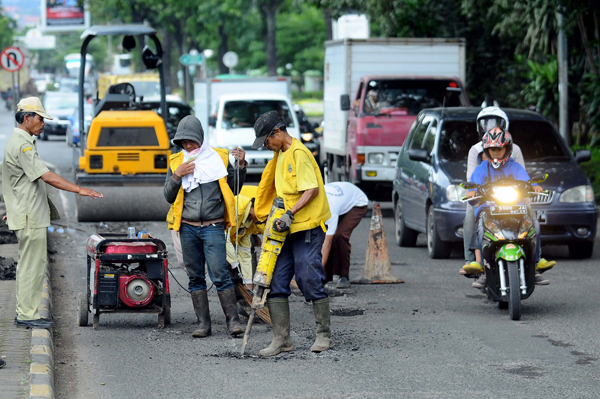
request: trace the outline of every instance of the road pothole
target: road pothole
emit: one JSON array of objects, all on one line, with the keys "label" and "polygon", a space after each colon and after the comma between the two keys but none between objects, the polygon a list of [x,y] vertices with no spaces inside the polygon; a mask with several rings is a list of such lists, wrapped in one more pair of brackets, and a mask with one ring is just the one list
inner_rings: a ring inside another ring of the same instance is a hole
[{"label": "road pothole", "polygon": [[331,311],[331,315],[335,316],[348,317],[360,315],[364,315],[365,311],[364,309],[350,308],[340,308],[338,309],[332,309]]}]

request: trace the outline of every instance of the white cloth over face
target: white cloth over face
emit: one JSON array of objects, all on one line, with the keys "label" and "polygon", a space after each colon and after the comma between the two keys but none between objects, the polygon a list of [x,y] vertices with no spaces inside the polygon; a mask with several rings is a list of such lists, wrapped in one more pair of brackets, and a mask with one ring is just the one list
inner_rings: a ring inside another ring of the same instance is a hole
[{"label": "white cloth over face", "polygon": [[228,175],[227,170],[220,155],[214,149],[209,146],[205,139],[201,147],[191,152],[187,152],[184,148],[184,162],[192,160],[195,165],[194,172],[182,177],[182,188],[188,193],[202,184],[212,182]]}]

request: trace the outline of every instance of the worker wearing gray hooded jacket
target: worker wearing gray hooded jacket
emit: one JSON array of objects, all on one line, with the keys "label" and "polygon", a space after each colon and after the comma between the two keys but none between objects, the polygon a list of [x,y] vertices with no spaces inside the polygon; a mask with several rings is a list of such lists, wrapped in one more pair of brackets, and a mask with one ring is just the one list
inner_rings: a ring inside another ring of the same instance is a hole
[{"label": "worker wearing gray hooded jacket", "polygon": [[247,164],[244,151],[236,147],[230,152],[237,160],[239,167],[237,171],[228,161],[229,153],[224,149],[212,149],[204,140],[204,133],[200,121],[194,116],[189,115],[180,121],[173,142],[183,148],[182,152],[171,156],[168,172],[164,188],[165,199],[172,205],[167,218],[169,228],[179,232],[184,264],[189,276],[189,287],[195,312],[199,322],[198,328],[191,335],[195,337],[205,337],[211,334],[211,325],[205,276],[205,262],[208,266],[208,273],[217,290],[226,319],[228,329],[231,336],[244,333],[237,312],[236,299],[232,281],[227,268],[225,230],[232,222],[230,216],[234,217],[235,213],[233,196],[238,193],[245,179]]}]

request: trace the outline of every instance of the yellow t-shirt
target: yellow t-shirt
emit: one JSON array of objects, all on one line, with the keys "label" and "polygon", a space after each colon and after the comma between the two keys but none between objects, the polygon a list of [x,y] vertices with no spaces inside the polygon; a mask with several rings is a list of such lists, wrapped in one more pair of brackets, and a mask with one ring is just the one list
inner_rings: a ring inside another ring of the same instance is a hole
[{"label": "yellow t-shirt", "polygon": [[[302,151],[295,151],[294,154],[296,164],[297,182],[297,188],[298,192],[306,191],[306,190],[318,187],[318,181],[312,163],[307,154]],[[283,169],[284,152],[280,151],[278,156],[275,177],[275,185],[277,193],[277,196],[283,198],[282,187]]]}]

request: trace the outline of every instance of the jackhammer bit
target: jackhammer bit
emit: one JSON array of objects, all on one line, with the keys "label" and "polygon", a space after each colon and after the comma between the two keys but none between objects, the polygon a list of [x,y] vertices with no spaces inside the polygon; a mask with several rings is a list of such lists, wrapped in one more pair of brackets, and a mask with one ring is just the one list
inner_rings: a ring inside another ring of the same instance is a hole
[{"label": "jackhammer bit", "polygon": [[277,260],[289,231],[281,232],[276,231],[273,227],[273,222],[282,216],[286,212],[282,198],[276,198],[274,202],[265,226],[262,248],[256,271],[253,279],[254,289],[254,294],[250,314],[242,344],[241,355],[243,356],[249,339],[256,312],[256,310],[264,307],[266,301],[267,295],[270,291],[270,285]]}]

